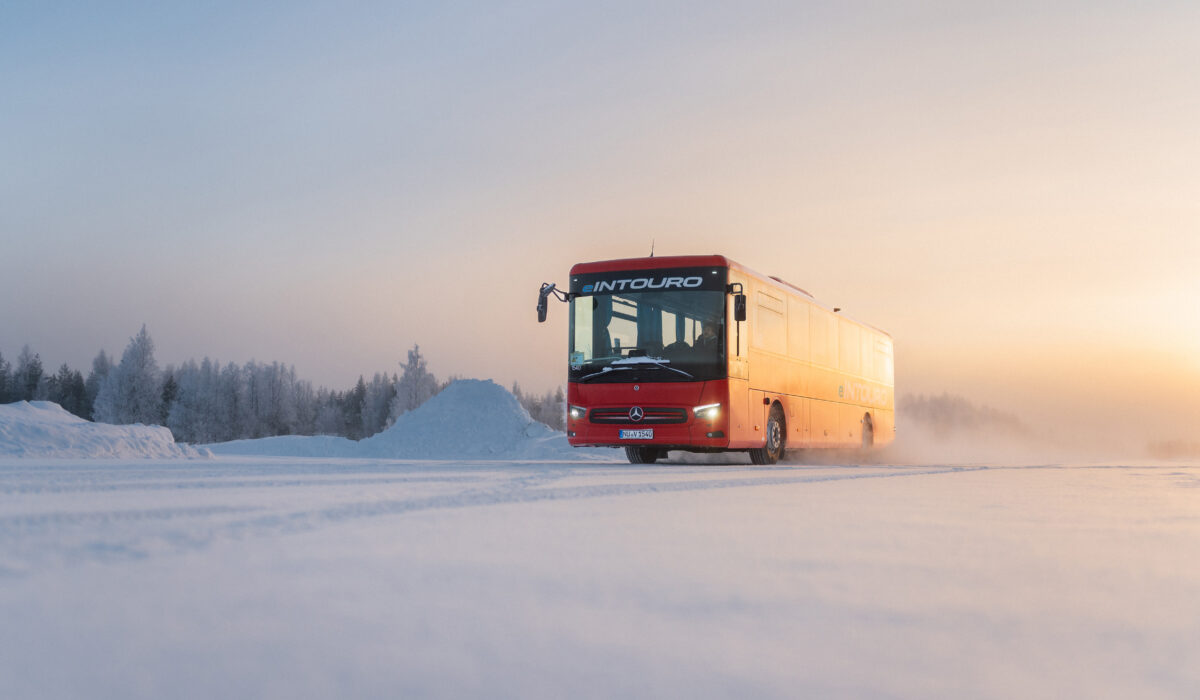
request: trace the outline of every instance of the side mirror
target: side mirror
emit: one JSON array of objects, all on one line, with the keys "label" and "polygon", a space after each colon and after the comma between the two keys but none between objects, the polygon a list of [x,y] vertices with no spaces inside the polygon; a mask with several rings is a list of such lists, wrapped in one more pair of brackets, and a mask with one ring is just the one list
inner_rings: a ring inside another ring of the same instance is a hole
[{"label": "side mirror", "polygon": [[549,296],[553,295],[562,301],[567,301],[568,295],[562,292],[558,291],[553,283],[543,283],[539,291],[537,306],[538,322],[540,323],[545,322],[547,315],[547,300]]},{"label": "side mirror", "polygon": [[734,296],[734,320],[737,322],[743,322],[747,320],[746,298],[745,294],[740,293]]}]

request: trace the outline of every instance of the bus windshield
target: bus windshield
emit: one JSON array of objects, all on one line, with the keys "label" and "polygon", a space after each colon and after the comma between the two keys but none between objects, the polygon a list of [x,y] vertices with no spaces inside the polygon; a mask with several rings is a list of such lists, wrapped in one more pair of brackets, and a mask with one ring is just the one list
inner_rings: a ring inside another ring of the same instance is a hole
[{"label": "bus windshield", "polygon": [[570,302],[569,381],[600,382],[665,381],[695,381],[713,379],[726,376],[724,318],[725,293],[717,291],[670,290],[666,291],[624,292],[575,296]]}]

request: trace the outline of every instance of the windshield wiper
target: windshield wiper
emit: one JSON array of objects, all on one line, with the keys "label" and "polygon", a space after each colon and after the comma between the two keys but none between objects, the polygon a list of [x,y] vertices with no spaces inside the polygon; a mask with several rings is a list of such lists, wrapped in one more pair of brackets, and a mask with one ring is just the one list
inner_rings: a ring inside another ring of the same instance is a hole
[{"label": "windshield wiper", "polygon": [[605,366],[600,371],[586,375],[580,378],[579,382],[585,382],[593,378],[618,370],[627,370],[634,369],[631,367],[619,367]]},{"label": "windshield wiper", "polygon": [[642,356],[637,356],[613,361],[609,366],[604,367],[599,371],[582,377],[579,381],[584,382],[613,371],[630,370],[641,368],[651,368],[667,370],[681,374],[690,379],[695,379],[694,375],[680,369],[668,366],[670,361],[664,358],[653,358]]},{"label": "windshield wiper", "polygon": [[639,365],[649,365],[656,368],[672,371],[683,375],[689,378],[694,378],[694,375],[680,369],[669,367],[670,359],[644,356],[635,356],[615,361],[611,365],[630,366],[632,369]]}]

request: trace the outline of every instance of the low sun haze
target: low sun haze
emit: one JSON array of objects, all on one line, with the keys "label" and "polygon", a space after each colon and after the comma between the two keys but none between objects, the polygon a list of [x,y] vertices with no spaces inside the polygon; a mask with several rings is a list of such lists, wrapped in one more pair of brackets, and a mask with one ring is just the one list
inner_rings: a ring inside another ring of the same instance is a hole
[{"label": "low sun haze", "polygon": [[549,3],[321,4],[108,5],[19,3],[0,9],[0,125],[0,349],[10,361],[27,342],[51,369],[64,362],[85,372],[98,349],[117,355],[144,322],[153,334],[162,366],[208,355],[226,361],[283,361],[317,384],[346,389],[361,374],[397,370],[406,350],[418,342],[438,376],[489,377],[541,391],[566,382],[566,306],[555,305],[545,326],[534,319],[539,282],[563,282],[574,262],[648,255],[721,254],[810,290],[820,301],[893,333],[898,395],[947,392],[1018,414],[1028,423],[1091,439],[1131,442],[1187,438],[1200,418],[1200,47],[1200,7],[1193,3]]}]

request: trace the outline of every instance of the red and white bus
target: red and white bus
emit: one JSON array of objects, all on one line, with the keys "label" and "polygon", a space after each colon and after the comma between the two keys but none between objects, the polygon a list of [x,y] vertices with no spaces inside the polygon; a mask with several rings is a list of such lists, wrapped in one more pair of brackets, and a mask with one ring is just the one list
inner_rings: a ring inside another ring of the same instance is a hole
[{"label": "red and white bus", "polygon": [[545,318],[547,296],[554,294],[570,304],[568,372],[568,441],[574,446],[622,446],[632,463],[652,463],[673,449],[700,452],[748,451],[755,464],[776,463],[788,448],[845,448],[886,444],[894,438],[894,355],[891,335],[819,304],[809,293],[776,277],[763,276],[721,255],[637,258],[576,264],[571,270],[569,293],[544,284],[539,300],[539,321]]}]

